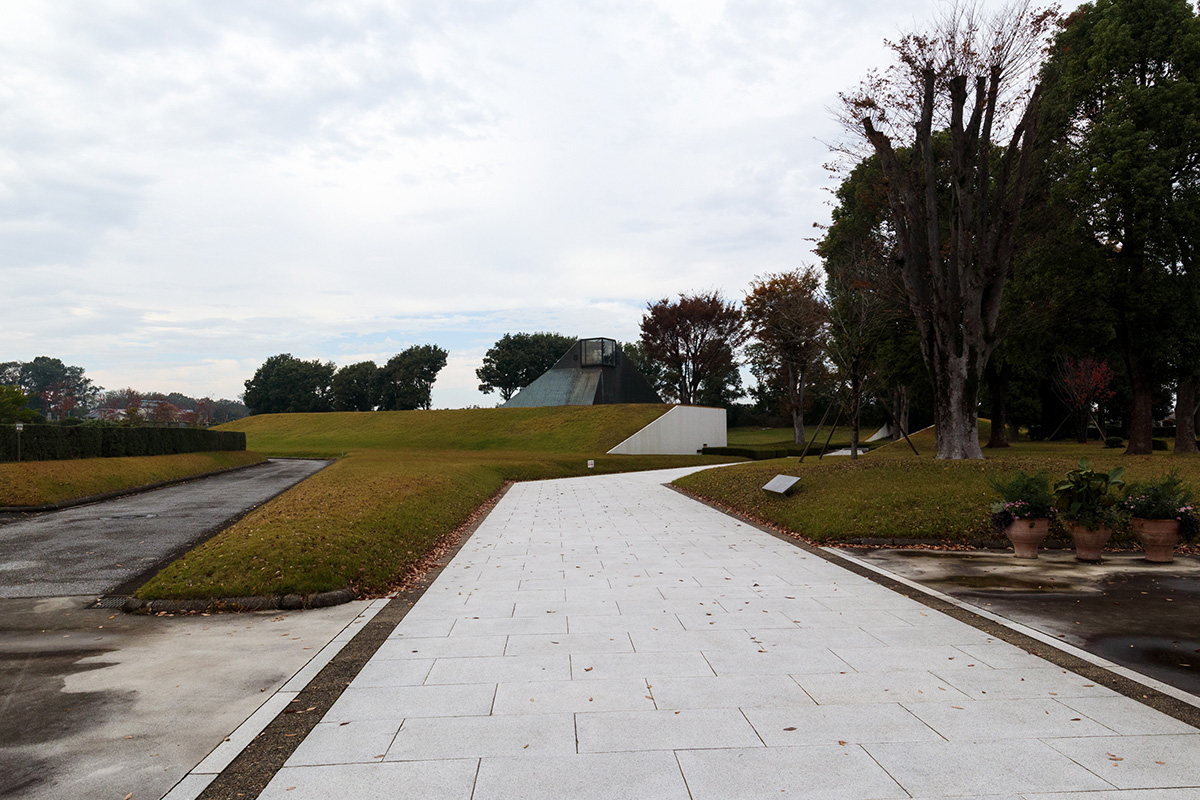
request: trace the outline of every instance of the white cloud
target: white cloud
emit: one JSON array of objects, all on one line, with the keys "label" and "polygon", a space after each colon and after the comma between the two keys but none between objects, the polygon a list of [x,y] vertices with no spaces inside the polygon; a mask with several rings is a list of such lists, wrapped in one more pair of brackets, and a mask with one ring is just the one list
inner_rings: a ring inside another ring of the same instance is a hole
[{"label": "white cloud", "polygon": [[438,342],[452,354],[434,395],[437,405],[493,404],[475,391],[474,370],[487,347],[506,331],[549,330],[632,339],[647,300],[714,287],[739,297],[753,275],[810,262],[812,223],[829,218],[825,141],[839,135],[826,107],[884,56],[880,41],[933,9],[914,0],[823,4],[760,0],[594,0],[572,3],[505,0],[280,4],[231,0],[39,4],[0,0],[0,277],[6,308],[0,319],[0,361],[49,354],[83,366],[103,385],[236,396],[262,359],[279,352],[346,363],[369,358],[379,361],[414,343]]}]

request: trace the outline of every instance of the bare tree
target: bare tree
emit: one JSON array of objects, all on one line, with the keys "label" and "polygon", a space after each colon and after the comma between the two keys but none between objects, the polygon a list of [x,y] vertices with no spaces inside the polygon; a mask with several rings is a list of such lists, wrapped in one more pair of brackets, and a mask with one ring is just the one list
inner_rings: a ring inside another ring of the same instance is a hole
[{"label": "bare tree", "polygon": [[810,366],[822,353],[827,307],[820,295],[821,278],[816,269],[810,266],[802,270],[767,275],[754,280],[743,305],[745,317],[753,335],[758,341],[765,368],[772,373],[785,392],[787,408],[792,417],[795,445],[805,444],[804,410],[805,392]]},{"label": "bare tree", "polygon": [[[1033,74],[1055,15],[1032,10],[1027,2],[1017,2],[985,18],[974,4],[947,4],[929,31],[908,34],[890,45],[898,62],[883,74],[871,74],[855,93],[844,95],[844,120],[863,135],[879,157],[887,185],[888,208],[896,238],[897,264],[920,335],[922,353],[935,382],[935,417],[938,458],[983,458],[978,439],[978,397],[986,364],[999,340],[997,327],[1004,284],[1011,270],[1017,222],[1033,166],[1041,93]],[[1008,133],[1008,144],[1002,147],[993,140]]]}]

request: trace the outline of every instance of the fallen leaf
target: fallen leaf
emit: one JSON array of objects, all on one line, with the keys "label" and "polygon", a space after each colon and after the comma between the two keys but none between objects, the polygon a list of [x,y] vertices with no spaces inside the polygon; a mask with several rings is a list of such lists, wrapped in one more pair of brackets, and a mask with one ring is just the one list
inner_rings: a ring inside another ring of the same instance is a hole
[{"label": "fallen leaf", "polygon": [[789,726],[791,727],[786,727],[782,730],[787,731],[794,731],[798,729],[794,726]]}]

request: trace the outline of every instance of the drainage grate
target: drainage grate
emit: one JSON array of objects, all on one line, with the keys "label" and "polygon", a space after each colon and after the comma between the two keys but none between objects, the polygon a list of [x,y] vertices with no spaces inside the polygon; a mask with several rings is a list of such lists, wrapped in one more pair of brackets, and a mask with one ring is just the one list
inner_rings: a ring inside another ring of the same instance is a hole
[{"label": "drainage grate", "polygon": [[105,596],[98,599],[88,607],[100,609],[118,609],[123,608],[124,604],[131,598],[128,596]]}]

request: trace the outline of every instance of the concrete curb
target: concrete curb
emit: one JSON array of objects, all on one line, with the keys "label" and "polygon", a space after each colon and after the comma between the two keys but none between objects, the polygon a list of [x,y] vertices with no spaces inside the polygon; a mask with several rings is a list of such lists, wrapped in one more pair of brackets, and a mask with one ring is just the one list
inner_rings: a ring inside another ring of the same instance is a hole
[{"label": "concrete curb", "polygon": [[0,514],[13,514],[36,513],[59,510],[143,493],[166,487],[201,479],[261,466],[273,459],[268,457],[262,461],[179,478],[74,499],[36,506],[0,506]]},{"label": "concrete curb", "polygon": [[166,599],[148,601],[129,597],[120,606],[125,612],[150,614],[165,613],[230,612],[272,610],[295,610],[330,607],[355,600],[355,593],[349,588],[335,590],[307,595],[294,594],[263,596],[252,596],[178,600]]}]

